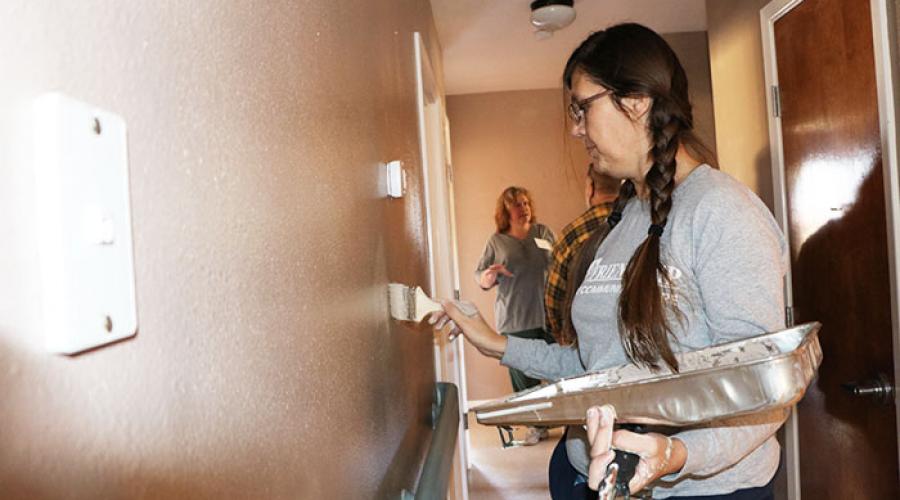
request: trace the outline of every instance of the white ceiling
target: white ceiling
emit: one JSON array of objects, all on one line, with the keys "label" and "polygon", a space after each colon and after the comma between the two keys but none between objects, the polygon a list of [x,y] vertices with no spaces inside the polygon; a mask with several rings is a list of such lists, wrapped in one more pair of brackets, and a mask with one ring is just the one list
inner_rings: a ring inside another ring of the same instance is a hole
[{"label": "white ceiling", "polygon": [[430,0],[443,53],[446,94],[462,94],[509,90],[556,88],[561,87],[561,74],[568,56],[588,34],[618,22],[630,21],[641,23],[661,33],[706,31],[706,17],[705,0],[575,0],[576,20],[569,26],[545,40],[536,40],[530,21],[530,0]]}]

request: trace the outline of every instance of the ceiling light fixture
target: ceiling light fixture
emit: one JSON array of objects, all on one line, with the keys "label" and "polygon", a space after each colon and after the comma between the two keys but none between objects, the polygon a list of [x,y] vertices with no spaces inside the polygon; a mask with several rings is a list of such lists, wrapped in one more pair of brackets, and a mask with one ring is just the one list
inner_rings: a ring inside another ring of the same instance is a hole
[{"label": "ceiling light fixture", "polygon": [[575,0],[534,0],[531,4],[531,23],[536,28],[535,35],[538,39],[545,39],[550,37],[556,31],[566,27],[572,23],[576,16],[576,12],[573,6]]}]

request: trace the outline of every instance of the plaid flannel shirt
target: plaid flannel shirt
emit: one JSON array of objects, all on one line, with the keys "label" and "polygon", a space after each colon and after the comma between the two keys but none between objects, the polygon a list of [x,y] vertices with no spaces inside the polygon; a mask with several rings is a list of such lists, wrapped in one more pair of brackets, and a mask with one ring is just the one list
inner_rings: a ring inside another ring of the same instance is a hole
[{"label": "plaid flannel shirt", "polygon": [[606,216],[611,212],[612,203],[605,203],[590,208],[564,228],[561,236],[554,244],[551,256],[552,262],[549,270],[547,284],[545,291],[545,306],[547,329],[555,338],[562,325],[564,312],[562,309],[565,301],[569,267],[579,248],[601,224],[605,223]]}]

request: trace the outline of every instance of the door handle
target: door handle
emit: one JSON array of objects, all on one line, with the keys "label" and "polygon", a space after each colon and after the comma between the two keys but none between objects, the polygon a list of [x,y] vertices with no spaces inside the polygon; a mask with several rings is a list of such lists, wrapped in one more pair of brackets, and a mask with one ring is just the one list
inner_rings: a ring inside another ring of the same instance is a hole
[{"label": "door handle", "polygon": [[875,378],[862,381],[863,382],[850,382],[842,384],[842,387],[854,396],[871,398],[884,405],[888,405],[893,402],[896,389],[888,377],[884,373],[879,373]]}]

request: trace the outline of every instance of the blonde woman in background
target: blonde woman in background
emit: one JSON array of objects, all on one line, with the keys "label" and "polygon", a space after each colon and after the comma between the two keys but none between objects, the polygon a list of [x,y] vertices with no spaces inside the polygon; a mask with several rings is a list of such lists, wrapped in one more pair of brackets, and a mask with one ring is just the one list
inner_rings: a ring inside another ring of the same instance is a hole
[{"label": "blonde woman in background", "polygon": [[[475,271],[475,280],[484,291],[497,287],[497,291],[494,309],[497,331],[503,335],[527,339],[539,339],[552,343],[552,339],[544,330],[545,320],[543,302],[544,289],[555,235],[548,227],[536,221],[531,194],[524,187],[510,186],[503,191],[497,201],[495,212],[496,232],[489,238]],[[540,384],[540,380],[528,376],[516,368],[508,368],[513,390],[518,392]],[[544,428],[530,428],[522,444],[531,445],[546,437],[548,431]]]}]

